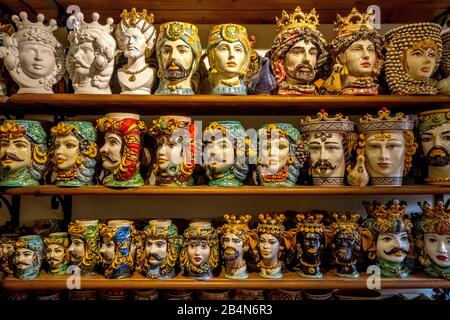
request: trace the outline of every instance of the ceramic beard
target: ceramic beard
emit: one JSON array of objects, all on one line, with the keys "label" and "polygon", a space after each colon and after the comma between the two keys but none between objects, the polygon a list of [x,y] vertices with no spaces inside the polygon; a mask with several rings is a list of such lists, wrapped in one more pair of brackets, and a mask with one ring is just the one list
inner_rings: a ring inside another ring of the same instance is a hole
[{"label": "ceramic beard", "polygon": [[309,168],[309,172],[314,185],[345,185],[345,170],[350,161],[351,154],[356,141],[356,134],[354,134],[354,124],[341,114],[338,114],[334,117],[329,117],[325,111],[321,110],[315,119],[308,117],[301,119],[300,131],[308,146]]},{"label": "ceramic beard", "polygon": [[153,125],[149,130],[149,134],[153,136],[156,140],[156,161],[153,166],[153,173],[156,178],[156,185],[181,186],[188,186],[194,183],[192,176],[195,166],[195,126],[188,117],[176,116],[163,116],[158,119],[153,121]]},{"label": "ceramic beard", "polygon": [[154,17],[152,13],[148,14],[145,8],[141,12],[137,12],[135,8],[131,8],[131,13],[124,9],[120,15],[122,19],[118,25],[115,32],[118,45],[127,60],[127,64],[117,71],[117,75],[122,94],[151,94],[151,90],[155,81],[155,77],[156,73],[155,69],[150,67],[146,61],[152,54],[154,50],[156,39],[156,30],[153,25]]},{"label": "ceramic beard", "polygon": [[6,275],[13,274],[14,266],[15,244],[18,238],[18,234],[2,234],[0,237],[0,272],[2,272]]},{"label": "ceramic beard", "polygon": [[258,130],[258,160],[257,169],[259,181],[262,186],[291,186],[295,185],[302,168],[306,160],[306,152],[298,130],[290,124],[282,123],[266,124]]},{"label": "ceramic beard", "polygon": [[416,95],[427,94],[432,95],[437,94],[438,90],[434,87],[435,81],[432,81],[431,77],[438,68],[442,53],[441,26],[433,23],[416,23],[402,26],[388,31],[385,36],[386,42],[386,55],[385,68],[386,80],[392,94],[409,95]]},{"label": "ceramic beard", "polygon": [[105,144],[99,149],[102,159],[103,173],[102,184],[111,187],[131,187],[145,185],[139,170],[142,144],[142,136],[146,130],[146,126],[144,122],[139,120],[139,115],[124,113],[111,113],[97,120],[97,129],[104,133]]},{"label": "ceramic beard", "polygon": [[182,270],[186,276],[199,280],[208,280],[212,278],[214,269],[218,267],[219,263],[219,240],[216,232],[209,222],[192,222],[183,234],[183,246],[180,255],[180,262]]},{"label": "ceramic beard", "polygon": [[179,255],[182,245],[182,238],[178,234],[177,227],[169,220],[151,220],[140,235],[142,243],[142,250],[139,250],[137,254],[137,263],[136,270],[145,276],[152,279],[165,279],[175,277],[175,266],[178,261]]},{"label": "ceramic beard", "polygon": [[77,265],[80,269],[81,275],[93,275],[95,273],[99,259],[99,241],[100,243],[98,220],[76,220],[75,222],[71,222],[68,227],[68,232],[71,239],[71,244],[68,249],[71,265]]},{"label": "ceramic beard", "polygon": [[65,72],[64,61],[64,52],[61,45],[53,35],[53,31],[57,29],[56,21],[51,19],[48,26],[43,25],[45,18],[44,14],[37,14],[37,22],[32,22],[28,20],[28,15],[24,12],[20,12],[19,16],[13,15],[12,19],[15,23],[18,31],[11,36],[7,36],[4,41],[4,46],[0,48],[0,58],[3,58],[4,63],[14,81],[19,85],[19,89],[18,93],[53,93],[52,86],[60,80]]},{"label": "ceramic beard", "polygon": [[[3,62],[0,65],[0,96],[7,96],[8,94],[8,87],[9,83],[7,74],[7,70]],[[15,31],[12,25],[10,24],[4,24],[0,23],[0,47],[4,47],[6,39],[13,35]]]},{"label": "ceramic beard", "polygon": [[44,237],[45,252],[48,270],[49,275],[62,275],[66,274],[69,263],[69,258],[68,251],[69,243],[68,234],[65,232],[59,232],[55,233],[51,233],[48,237]]},{"label": "ceramic beard", "polygon": [[403,177],[406,176],[412,165],[412,156],[416,153],[417,145],[414,141],[414,135],[412,130],[414,126],[414,121],[409,120],[403,113],[398,113],[391,118],[389,109],[384,108],[378,112],[378,117],[373,117],[368,114],[361,118],[356,127],[358,134],[358,140],[357,159],[356,164],[353,168],[349,167],[348,172],[347,180],[350,185],[359,186],[364,186],[368,184],[381,186],[385,185],[390,186],[398,186],[402,185]]},{"label": "ceramic beard", "polygon": [[157,74],[160,79],[159,86],[155,93],[158,95],[169,95],[173,94],[186,95],[194,95],[191,83],[191,78],[196,71],[199,65],[202,50],[197,27],[191,24],[182,22],[168,22],[161,25],[156,44],[157,57],[159,68]]},{"label": "ceramic beard", "polygon": [[380,268],[382,277],[399,278],[405,278],[409,276],[410,271],[406,263],[406,259],[410,249],[410,234],[412,230],[412,224],[406,214],[406,202],[394,200],[385,204],[377,201],[369,202],[363,202],[367,212],[367,218],[362,225],[371,231],[373,238],[372,248],[375,246],[377,265]]},{"label": "ceramic beard", "polygon": [[45,173],[48,158],[47,153],[47,148],[46,133],[38,121],[26,120],[5,120],[0,126],[0,135],[1,139],[0,152],[0,186],[6,187],[19,186],[37,186]]},{"label": "ceramic beard", "polygon": [[377,78],[381,71],[383,62],[383,57],[382,50],[384,43],[384,38],[375,30],[375,12],[359,13],[357,9],[353,8],[349,15],[344,18],[337,14],[337,21],[335,21],[335,35],[329,46],[331,54],[333,58],[333,72],[324,84],[323,88],[329,94],[352,95],[378,95],[378,87]]},{"label": "ceramic beard", "polygon": [[239,121],[218,121],[212,123],[205,129],[203,134],[204,146],[203,154],[206,171],[210,186],[242,186],[249,170],[248,161],[246,155],[246,133]]},{"label": "ceramic beard", "polygon": [[441,95],[450,95],[450,25],[449,20],[450,22],[450,17],[448,17],[446,22],[443,28],[441,35],[443,49],[442,54],[442,58],[440,64],[440,71],[443,78],[435,85]]},{"label": "ceramic beard", "polygon": [[43,255],[44,245],[41,237],[37,235],[28,235],[26,236],[21,236],[18,240],[15,245],[15,255],[14,259],[15,271],[15,276],[21,280],[29,280],[37,278],[39,275],[43,259]]},{"label": "ceramic beard", "polygon": [[51,129],[51,149],[53,165],[53,169],[55,184],[59,186],[76,186],[89,185],[93,183],[93,178],[95,171],[96,159],[98,148],[96,143],[97,135],[93,126],[90,122],[78,121],[66,121],[60,123]]},{"label": "ceramic beard", "polygon": [[75,15],[68,17],[75,28],[69,32],[70,47],[66,59],[66,66],[76,95],[77,94],[111,94],[109,83],[114,70],[114,59],[116,48],[116,42],[112,35],[114,21],[111,17],[106,20],[106,25],[102,25],[98,22],[100,17],[95,11],[92,15],[92,22],[88,23],[84,21],[84,16],[80,11]]},{"label": "ceramic beard", "polygon": [[208,75],[211,88],[211,94],[216,95],[247,95],[247,90],[244,81],[244,77],[247,73],[250,62],[250,58],[252,54],[252,44],[247,35],[247,31],[243,26],[235,24],[221,24],[213,27],[210,32],[207,49],[208,60],[210,65],[209,76]]},{"label": "ceramic beard", "polygon": [[420,137],[422,156],[425,156],[425,161],[428,167],[428,174],[424,182],[428,184],[445,185],[450,185],[450,109],[442,109],[440,110],[434,110],[423,112],[418,114],[418,128]]},{"label": "ceramic beard", "polygon": [[416,239],[416,245],[419,255],[419,260],[427,274],[435,278],[450,279],[450,260],[449,256],[450,252],[450,210],[446,207],[442,201],[438,201],[434,209],[430,205],[427,201],[418,203],[424,213],[414,223]]}]

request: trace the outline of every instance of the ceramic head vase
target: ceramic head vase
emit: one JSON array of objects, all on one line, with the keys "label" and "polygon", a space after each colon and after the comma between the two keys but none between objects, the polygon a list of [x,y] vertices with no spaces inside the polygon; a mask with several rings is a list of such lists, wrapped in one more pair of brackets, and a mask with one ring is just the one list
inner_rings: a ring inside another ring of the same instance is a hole
[{"label": "ceramic head vase", "polygon": [[240,186],[246,178],[249,168],[247,156],[247,134],[239,121],[217,121],[210,124],[203,132],[204,148],[203,153],[204,161],[204,165],[206,169],[206,174],[209,179],[209,186]]},{"label": "ceramic head vase", "polygon": [[315,81],[317,77],[317,73],[327,60],[326,41],[322,33],[318,30],[319,22],[319,17],[314,8],[308,13],[302,11],[298,6],[291,15],[283,11],[281,18],[276,18],[277,26],[277,35],[274,40],[270,51],[270,55],[272,70],[276,79],[277,87],[277,94],[284,95],[309,95],[318,94]]},{"label": "ceramic head vase", "polygon": [[222,250],[221,254],[224,262],[225,274],[225,278],[236,279],[248,279],[247,266],[244,256],[244,254],[255,249],[259,241],[258,235],[252,230],[250,230],[248,224],[251,219],[251,215],[243,215],[239,216],[224,214],[225,223],[217,230],[220,237],[220,241]]},{"label": "ceramic head vase", "polygon": [[56,20],[51,19],[48,26],[43,23],[46,17],[42,14],[37,14],[37,22],[32,22],[28,20],[28,15],[24,12],[20,12],[19,16],[13,15],[12,19],[15,23],[18,30],[10,38],[8,35],[4,41],[4,46],[0,48],[0,58],[4,58],[4,63],[14,81],[19,85],[19,89],[18,93],[53,93],[52,86],[58,82],[65,72],[64,61],[64,53],[62,46],[54,36],[53,33],[57,28]]},{"label": "ceramic head vase", "polygon": [[180,262],[182,270],[186,276],[199,280],[210,280],[213,276],[213,271],[219,266],[219,240],[216,231],[209,222],[192,222],[183,234],[183,246],[180,255]]},{"label": "ceramic head vase", "polygon": [[427,176],[425,179],[425,183],[429,184],[444,185],[450,185],[450,109],[441,109],[439,110],[434,110],[418,113],[418,128],[420,139],[421,154],[425,159],[427,166]]},{"label": "ceramic head vase", "polygon": [[258,177],[261,185],[266,186],[294,186],[300,174],[300,170],[306,161],[307,153],[304,146],[304,142],[301,139],[299,131],[290,124],[284,123],[274,123],[265,125],[258,130],[258,154],[257,167]]},{"label": "ceramic head vase", "polygon": [[175,268],[178,262],[180,252],[182,245],[182,239],[178,232],[177,227],[173,224],[171,220],[151,220],[140,235],[142,243],[142,250],[138,250],[136,266],[136,270],[145,276],[152,279],[167,279],[175,276]]},{"label": "ceramic head vase", "polygon": [[16,242],[18,239],[19,235],[13,233],[11,234],[1,234],[0,237],[0,274],[2,273],[6,275],[13,274],[14,270],[14,266],[15,246]]},{"label": "ceramic head vase", "polygon": [[440,94],[445,95],[450,95],[450,17],[448,17],[446,22],[441,33],[442,44],[443,48],[441,61],[440,64],[440,71],[443,78],[438,82],[436,86]]},{"label": "ceramic head vase", "polygon": [[111,94],[109,83],[114,70],[114,60],[116,49],[116,40],[112,37],[113,25],[114,22],[112,18],[107,18],[105,26],[99,23],[100,15],[95,12],[92,15],[92,23],[84,22],[84,14],[79,12],[69,18],[74,28],[69,33],[68,37],[70,44],[69,50],[66,59],[66,67],[76,94]]},{"label": "ceramic head vase", "polygon": [[162,24],[157,38],[156,47],[157,57],[159,68],[157,74],[160,79],[159,86],[155,93],[161,95],[169,95],[173,94],[186,95],[193,95],[194,92],[192,88],[191,81],[193,75],[199,66],[202,49],[197,27],[191,24],[183,22],[172,21]]},{"label": "ceramic head vase", "polygon": [[178,116],[163,116],[153,121],[153,126],[149,129],[149,133],[155,138],[157,147],[156,152],[156,161],[153,167],[153,173],[156,178],[156,185],[188,186],[194,183],[192,176],[195,166],[196,143],[195,140],[195,126],[188,117]]},{"label": "ceramic head vase", "polygon": [[388,31],[385,36],[386,42],[386,52],[385,71],[387,83],[392,94],[409,95],[437,94],[438,90],[433,85],[431,77],[438,68],[442,53],[441,26],[437,24],[427,22],[404,25]]},{"label": "ceramic head vase", "polygon": [[127,64],[118,70],[117,74],[122,94],[150,94],[156,77],[156,71],[147,64],[146,59],[150,57],[154,51],[157,31],[153,25],[154,17],[152,13],[148,13],[146,8],[139,12],[133,7],[130,12],[123,10],[120,16],[122,18],[115,31],[117,42],[119,47],[127,60]]},{"label": "ceramic head vase", "polygon": [[[0,96],[7,96],[8,94],[8,87],[9,83],[8,78],[8,72],[3,62],[0,65]],[[15,31],[12,25],[10,24],[6,24],[0,23],[0,47],[4,47],[6,39],[13,35]]]},{"label": "ceramic head vase", "polygon": [[384,43],[383,37],[379,34],[375,28],[375,12],[360,13],[356,8],[353,8],[347,17],[342,17],[338,14],[337,19],[334,23],[335,27],[335,34],[333,39],[328,46],[333,59],[332,73],[323,86],[325,90],[328,94],[354,95],[378,95],[378,89],[377,78],[381,71],[383,62],[383,56],[382,51]]},{"label": "ceramic head vase", "polygon": [[45,252],[48,270],[49,275],[62,275],[66,274],[67,270],[70,260],[68,252],[69,242],[68,234],[65,232],[56,232],[51,234],[44,238]]},{"label": "ceramic head vase", "polygon": [[90,275],[95,274],[99,260],[99,245],[100,241],[98,220],[76,220],[75,222],[71,222],[68,227],[68,232],[71,239],[71,243],[68,249],[71,265],[79,266],[81,275]]},{"label": "ceramic head vase", "polygon": [[97,120],[97,129],[104,133],[105,144],[99,149],[102,159],[102,164],[104,171],[104,175],[102,179],[102,184],[111,187],[131,187],[145,185],[139,170],[142,144],[142,137],[146,130],[146,126],[144,122],[140,120],[139,115],[126,113],[111,113]]},{"label": "ceramic head vase", "polygon": [[[410,250],[410,241],[412,228],[412,224],[406,213],[407,204],[403,201],[394,200],[384,203],[378,201],[368,202],[363,202],[367,212],[367,218],[362,225],[371,231],[373,239],[371,249],[376,251],[377,266],[380,268],[382,277],[398,278],[405,278],[409,276],[410,271],[406,260]],[[373,251],[368,258],[374,258]]]},{"label": "ceramic head vase", "polygon": [[46,170],[47,161],[48,157],[47,152],[47,136],[44,130],[38,121],[26,120],[5,120],[0,126],[0,136],[1,140],[0,155],[0,186],[33,186],[38,185]]},{"label": "ceramic head vase", "polygon": [[416,246],[419,256],[419,261],[427,274],[435,278],[450,279],[450,260],[449,256],[450,252],[450,210],[444,206],[444,203],[439,200],[433,209],[427,201],[418,203],[421,208],[423,213],[414,224],[416,239]]},{"label": "ceramic head vase", "polygon": [[59,123],[51,129],[51,150],[53,165],[55,184],[61,186],[79,186],[92,184],[95,171],[96,160],[98,149],[96,142],[97,136],[95,129],[90,122],[80,121],[67,121]]},{"label": "ceramic head vase", "polygon": [[14,259],[15,271],[15,276],[22,280],[29,280],[37,278],[39,276],[40,270],[43,260],[43,255],[44,245],[41,237],[37,235],[28,235],[24,236],[21,236],[16,243],[15,248],[15,255]]},{"label": "ceramic head vase", "polygon": [[356,129],[358,133],[357,158],[355,167],[347,167],[348,174],[346,179],[350,185],[359,186],[364,186],[368,184],[382,186],[398,186],[402,185],[403,177],[407,175],[412,165],[412,156],[416,153],[417,145],[414,141],[414,135],[412,130],[415,123],[402,113],[398,113],[394,116],[390,116],[390,111],[384,108],[378,112],[378,118],[368,114],[359,119]]},{"label": "ceramic head vase", "polygon": [[350,163],[351,154],[356,142],[356,135],[354,132],[354,124],[341,114],[338,114],[334,117],[329,117],[326,111],[322,110],[317,114],[317,118],[307,117],[301,119],[300,130],[303,138],[306,142],[308,147],[309,169],[309,173],[312,179],[313,185],[345,185],[345,174],[346,166]]},{"label": "ceramic head vase", "polygon": [[247,95],[247,90],[244,82],[244,78],[247,73],[252,53],[252,43],[248,37],[246,28],[240,25],[234,24],[221,24],[213,27],[210,31],[207,48],[208,61],[210,65],[209,74],[209,80],[211,88],[211,94],[216,95]]}]

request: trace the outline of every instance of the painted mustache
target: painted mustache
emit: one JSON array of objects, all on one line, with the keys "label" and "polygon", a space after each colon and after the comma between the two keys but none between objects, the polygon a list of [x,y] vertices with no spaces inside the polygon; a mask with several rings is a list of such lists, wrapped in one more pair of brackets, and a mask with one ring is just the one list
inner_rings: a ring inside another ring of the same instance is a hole
[{"label": "painted mustache", "polygon": [[21,162],[25,160],[19,157],[15,154],[9,152],[5,152],[5,153],[1,159],[1,161],[7,160],[11,160],[19,162]]},{"label": "painted mustache", "polygon": [[315,169],[316,169],[320,167],[323,168],[334,170],[336,167],[337,166],[333,166],[329,160],[319,160],[311,166]]},{"label": "painted mustache", "polygon": [[184,68],[179,62],[175,61],[170,61],[166,66],[164,72],[164,77],[170,80],[175,80],[182,79],[188,77],[191,72],[191,68],[187,69]]},{"label": "painted mustache", "polygon": [[450,162],[450,155],[447,149],[442,147],[434,147],[427,153],[426,158],[426,162],[431,166],[447,166]]},{"label": "painted mustache", "polygon": [[308,63],[304,63],[297,66],[294,71],[294,78],[299,81],[308,83],[312,81],[314,79],[315,75],[315,71],[312,65]]},{"label": "painted mustache", "polygon": [[150,253],[152,254],[149,254],[148,258],[149,260],[153,260],[162,261],[163,259],[162,257],[155,253]]},{"label": "painted mustache", "polygon": [[226,261],[227,260],[235,260],[239,255],[239,254],[235,248],[231,247],[225,247],[223,255]]},{"label": "painted mustache", "polygon": [[103,161],[105,161],[105,159],[111,162],[114,162],[112,163],[119,161],[117,160],[112,157],[110,153],[106,152],[102,152],[101,155]]},{"label": "painted mustache", "polygon": [[388,255],[393,255],[399,252],[400,252],[406,255],[408,254],[408,251],[402,248],[395,247],[388,251],[384,250],[384,253]]}]

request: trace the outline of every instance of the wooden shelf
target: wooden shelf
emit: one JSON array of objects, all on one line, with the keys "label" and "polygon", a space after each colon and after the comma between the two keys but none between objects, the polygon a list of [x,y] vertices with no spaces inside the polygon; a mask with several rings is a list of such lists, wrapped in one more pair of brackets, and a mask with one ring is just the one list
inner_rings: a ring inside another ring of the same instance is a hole
[{"label": "wooden shelf", "polygon": [[419,195],[450,194],[450,187],[420,185],[416,185],[393,187],[378,187],[370,186],[364,187],[342,186],[337,187],[325,186],[321,187],[317,186],[273,187],[252,186],[232,187],[216,187],[204,186],[180,187],[144,186],[124,189],[110,188],[98,185],[94,186],[76,187],[60,187],[52,185],[43,185],[36,187],[22,187],[4,188],[0,189],[4,194],[11,195],[31,195],[38,196],[61,195],[166,195],[175,195],[203,196],[207,195],[216,196],[250,196],[248,195],[261,196],[275,195],[282,196],[303,196],[326,195]]},{"label": "wooden shelf", "polygon": [[[185,277],[180,274],[171,279],[163,280],[155,280],[146,278],[139,274],[135,274],[130,278],[115,280],[105,278],[101,275],[81,278],[81,289],[193,289],[191,290],[199,289],[367,289],[367,274],[361,274],[360,278],[354,279],[339,277],[335,275],[331,271],[320,279],[301,278],[296,272],[289,272],[285,274],[283,278],[274,280],[261,278],[258,273],[251,273],[248,279],[244,280],[234,280],[225,278],[223,274],[210,280],[204,281],[195,280]],[[67,276],[51,276],[42,271],[41,274],[37,279],[31,280],[20,280],[10,276],[5,279],[3,283],[3,288],[11,290],[31,290],[36,289],[43,290],[47,289],[60,290],[67,289]],[[421,274],[417,274],[405,279],[382,278],[381,283],[381,289],[414,288],[450,288],[450,281],[432,278]]]}]

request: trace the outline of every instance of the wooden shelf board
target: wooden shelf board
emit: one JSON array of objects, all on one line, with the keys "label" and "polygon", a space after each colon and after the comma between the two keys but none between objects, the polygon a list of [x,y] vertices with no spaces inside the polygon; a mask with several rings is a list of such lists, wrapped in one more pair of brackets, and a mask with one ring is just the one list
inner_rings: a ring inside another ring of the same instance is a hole
[{"label": "wooden shelf board", "polygon": [[[205,281],[201,281],[188,278],[180,274],[171,279],[161,280],[155,280],[146,278],[139,274],[135,274],[129,278],[116,280],[106,279],[101,275],[81,278],[81,289],[149,289],[153,288],[158,289],[203,289],[367,289],[367,274],[361,274],[360,278],[354,279],[339,277],[335,275],[331,271],[320,279],[301,278],[297,273],[291,272],[287,272],[282,279],[265,279],[260,277],[258,273],[251,273],[248,279],[244,280],[234,280],[225,278],[223,274],[210,280]],[[62,290],[67,288],[67,276],[50,276],[43,271],[37,279],[29,280],[20,280],[10,276],[5,279],[3,283],[3,288],[11,290],[44,289]],[[406,279],[400,279],[382,278],[381,283],[381,289],[416,288],[450,288],[450,281],[432,278],[419,274],[413,275]]]}]

